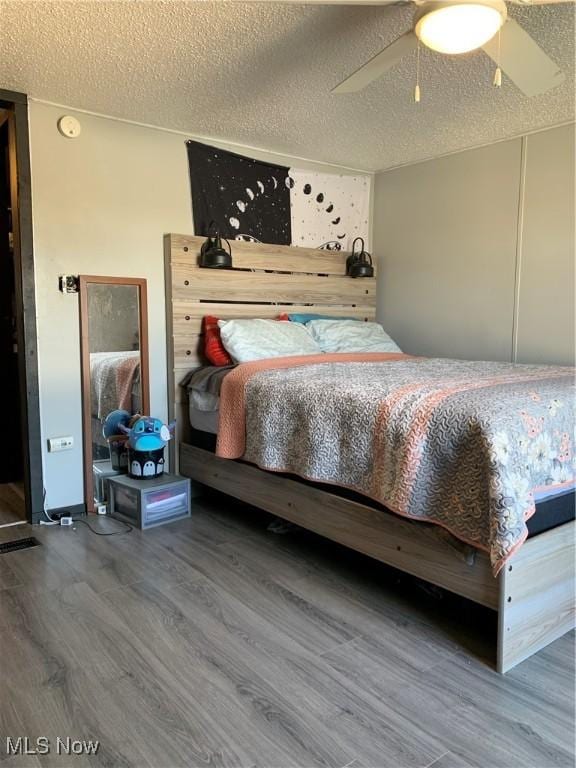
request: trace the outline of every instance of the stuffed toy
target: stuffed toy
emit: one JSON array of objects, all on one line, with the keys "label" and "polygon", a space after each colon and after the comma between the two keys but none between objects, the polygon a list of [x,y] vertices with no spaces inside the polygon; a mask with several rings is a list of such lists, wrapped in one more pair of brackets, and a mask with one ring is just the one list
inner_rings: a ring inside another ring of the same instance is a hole
[{"label": "stuffed toy", "polygon": [[175,421],[166,426],[161,420],[147,416],[139,416],[133,424],[129,427],[122,423],[119,424],[120,431],[128,436],[129,447],[135,451],[151,451],[163,449],[171,437],[175,427]]},{"label": "stuffed toy", "polygon": [[103,433],[111,447],[111,458],[113,446],[122,445],[129,450],[122,466],[127,466],[130,476],[138,478],[143,477],[149,478],[158,477],[164,472],[164,448],[172,436],[176,422],[166,425],[159,419],[138,414],[132,415],[126,410],[116,410],[108,414],[103,424]]}]

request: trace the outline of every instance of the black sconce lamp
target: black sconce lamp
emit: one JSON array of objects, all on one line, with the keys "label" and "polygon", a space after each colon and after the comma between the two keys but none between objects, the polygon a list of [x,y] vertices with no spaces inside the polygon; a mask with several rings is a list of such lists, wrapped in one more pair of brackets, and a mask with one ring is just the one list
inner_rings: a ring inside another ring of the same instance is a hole
[{"label": "black sconce lamp", "polygon": [[229,250],[225,249],[222,244],[222,239],[217,229],[214,236],[209,235],[201,247],[199,263],[200,267],[220,269],[232,269],[232,257],[230,244],[226,238],[224,238]]},{"label": "black sconce lamp", "polygon": [[[352,246],[352,252],[348,257],[346,261],[346,275],[353,278],[374,277],[374,269],[371,255],[365,249],[364,238],[358,237],[354,239]],[[356,244],[359,240],[361,244],[359,250],[356,252]]]}]

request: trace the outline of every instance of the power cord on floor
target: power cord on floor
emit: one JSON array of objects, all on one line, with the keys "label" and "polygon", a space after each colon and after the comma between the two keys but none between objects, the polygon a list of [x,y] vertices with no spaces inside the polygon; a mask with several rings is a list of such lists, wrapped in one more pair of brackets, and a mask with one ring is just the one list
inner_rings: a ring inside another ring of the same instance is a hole
[{"label": "power cord on floor", "polygon": [[48,514],[46,503],[46,489],[43,487],[43,511],[48,521],[40,520],[40,525],[51,526],[62,526],[61,518],[69,518],[70,523],[81,523],[87,526],[90,531],[96,535],[103,536],[123,535],[133,531],[133,526],[128,523],[110,515],[105,516],[126,527],[122,530],[110,531],[106,532],[97,530],[86,520],[79,518],[74,518],[70,515],[66,515],[60,512],[57,520]]},{"label": "power cord on floor", "polygon": [[72,518],[73,523],[81,523],[87,526],[90,531],[96,535],[103,536],[124,535],[133,531],[133,527],[128,523],[110,515],[105,516],[123,525],[126,529],[105,532],[96,530],[87,520],[79,518]]}]

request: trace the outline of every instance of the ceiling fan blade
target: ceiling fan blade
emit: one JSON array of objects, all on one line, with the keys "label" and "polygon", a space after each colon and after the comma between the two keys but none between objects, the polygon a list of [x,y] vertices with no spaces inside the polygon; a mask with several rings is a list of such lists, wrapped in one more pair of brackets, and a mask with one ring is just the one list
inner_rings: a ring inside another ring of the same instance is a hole
[{"label": "ceiling fan blade", "polygon": [[356,92],[362,90],[370,83],[381,76],[391,68],[404,56],[416,48],[417,44],[417,38],[413,32],[409,31],[381,51],[338,85],[331,92],[336,94]]},{"label": "ceiling fan blade", "polygon": [[[566,77],[555,62],[551,60],[535,41],[517,22],[509,18],[501,29],[501,44],[500,65],[502,69],[526,96],[532,97],[550,90],[563,82]],[[498,64],[498,37],[496,34],[482,49]]]}]

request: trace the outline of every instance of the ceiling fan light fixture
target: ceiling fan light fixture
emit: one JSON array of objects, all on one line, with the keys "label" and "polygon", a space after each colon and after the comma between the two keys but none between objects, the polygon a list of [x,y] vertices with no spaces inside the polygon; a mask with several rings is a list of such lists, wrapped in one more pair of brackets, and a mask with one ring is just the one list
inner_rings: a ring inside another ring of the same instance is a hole
[{"label": "ceiling fan light fixture", "polygon": [[462,0],[458,2],[427,2],[421,8],[416,18],[415,32],[421,43],[435,51],[445,54],[462,54],[479,48],[488,42],[498,31],[506,19],[507,14],[506,5],[502,0],[480,0],[472,1]]}]

